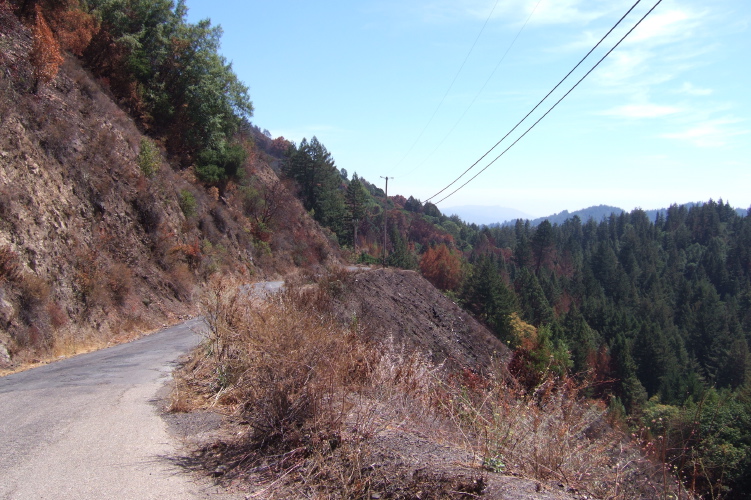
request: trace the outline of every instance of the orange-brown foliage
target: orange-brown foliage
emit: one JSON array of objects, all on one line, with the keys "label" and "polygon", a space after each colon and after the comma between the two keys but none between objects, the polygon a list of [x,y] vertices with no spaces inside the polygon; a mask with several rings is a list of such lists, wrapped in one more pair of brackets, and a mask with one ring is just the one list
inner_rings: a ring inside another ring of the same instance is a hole
[{"label": "orange-brown foliage", "polygon": [[290,146],[292,144],[282,136],[279,136],[272,141],[270,148],[270,152],[271,154],[280,156],[284,154]]},{"label": "orange-brown foliage", "polygon": [[432,245],[444,244],[449,245],[453,245],[454,241],[453,236],[434,225],[428,222],[421,217],[414,217],[410,219],[408,234],[408,239],[426,247]]},{"label": "orange-brown foliage", "polygon": [[80,9],[76,2],[71,2],[69,9],[58,9],[51,16],[51,22],[58,39],[63,49],[68,50],[77,56],[81,56],[88,46],[91,41],[94,34],[98,31],[98,27],[93,17]]},{"label": "orange-brown foliage", "polygon": [[461,281],[461,262],[459,257],[455,254],[451,253],[445,244],[441,244],[436,247],[430,248],[423,254],[420,263],[420,269],[424,277],[434,285],[443,290],[453,290],[457,288]]},{"label": "orange-brown foliage", "polygon": [[45,84],[53,80],[57,75],[59,68],[63,61],[60,46],[47,23],[40,7],[37,4],[35,22],[32,29],[33,39],[33,45],[30,58],[34,68],[37,82]]}]

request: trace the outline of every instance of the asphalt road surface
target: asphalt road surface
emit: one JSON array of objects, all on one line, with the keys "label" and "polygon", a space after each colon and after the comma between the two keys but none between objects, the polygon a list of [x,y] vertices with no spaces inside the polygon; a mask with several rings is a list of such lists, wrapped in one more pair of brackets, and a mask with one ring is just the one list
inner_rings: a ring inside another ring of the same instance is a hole
[{"label": "asphalt road surface", "polygon": [[187,352],[200,341],[202,322],[194,319],[130,343],[67,359],[0,379],[0,499],[170,499],[227,498],[202,479],[195,478],[177,467],[168,459],[178,453],[179,443],[169,434],[153,400],[169,378],[179,356]]}]

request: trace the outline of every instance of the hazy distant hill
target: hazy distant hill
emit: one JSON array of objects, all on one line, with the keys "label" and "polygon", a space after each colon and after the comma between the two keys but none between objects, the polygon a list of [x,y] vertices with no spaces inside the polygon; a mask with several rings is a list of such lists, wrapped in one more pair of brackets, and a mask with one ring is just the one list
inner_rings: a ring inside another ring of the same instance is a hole
[{"label": "hazy distant hill", "polygon": [[531,219],[530,215],[518,210],[510,208],[497,206],[483,206],[470,205],[466,206],[449,207],[441,210],[441,212],[447,215],[458,215],[463,221],[480,225],[486,225],[497,224],[504,221],[522,219]]},{"label": "hazy distant hill", "polygon": [[625,211],[619,207],[604,205],[598,205],[571,212],[565,210],[559,213],[553,215],[532,220],[531,223],[535,227],[545,220],[547,220],[552,224],[561,224],[568,219],[578,216],[582,221],[586,221],[591,218],[598,221],[614,213],[617,215]]},{"label": "hazy distant hill", "polygon": [[[547,220],[552,224],[561,224],[572,217],[577,216],[584,222],[592,218],[599,221],[604,217],[608,217],[612,213],[619,214],[625,211],[621,208],[605,205],[598,205],[571,212],[567,210],[552,215],[529,220],[532,226],[538,226],[542,221]],[[523,217],[518,217],[513,219],[500,219],[488,225],[496,225],[503,226],[514,225],[517,219],[526,219]]]},{"label": "hazy distant hill", "polygon": [[[571,212],[566,210],[552,215],[530,220],[530,225],[535,226],[539,225],[542,221],[547,220],[552,224],[561,224],[568,219],[578,216],[584,223],[591,218],[597,221],[599,221],[613,214],[618,215],[625,211],[619,207],[604,205],[599,205]],[[668,208],[659,208],[661,209],[646,210],[647,217],[654,222],[660,212],[664,217],[667,213]],[[487,225],[495,225],[506,226],[515,224],[516,219],[506,221]],[[702,205],[702,203],[689,202],[682,205],[689,209],[693,207]],[[747,209],[737,208],[735,210],[738,215],[742,217],[747,214]]]}]

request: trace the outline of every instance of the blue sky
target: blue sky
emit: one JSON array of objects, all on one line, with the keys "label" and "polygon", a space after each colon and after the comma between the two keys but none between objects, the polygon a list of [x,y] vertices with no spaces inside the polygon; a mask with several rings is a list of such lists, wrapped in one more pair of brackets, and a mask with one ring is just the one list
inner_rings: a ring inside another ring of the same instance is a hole
[{"label": "blue sky", "polygon": [[[315,135],[330,150],[338,166],[382,186],[381,176],[391,176],[388,193],[429,199],[482,156],[552,88],[633,4],[633,0],[536,0],[288,1],[187,0],[190,21],[208,18],[223,27],[222,52],[249,89],[255,107],[254,124],[296,142]],[[493,205],[514,208],[535,216],[601,204],[649,209],[680,203],[721,198],[740,208],[751,207],[751,2],[744,0],[665,0],[585,81],[513,148],[471,183],[438,205],[443,210],[460,205]],[[569,80],[531,118],[535,119],[567,91],[653,4],[644,1]],[[471,172],[480,170],[531,124],[523,125]]]}]

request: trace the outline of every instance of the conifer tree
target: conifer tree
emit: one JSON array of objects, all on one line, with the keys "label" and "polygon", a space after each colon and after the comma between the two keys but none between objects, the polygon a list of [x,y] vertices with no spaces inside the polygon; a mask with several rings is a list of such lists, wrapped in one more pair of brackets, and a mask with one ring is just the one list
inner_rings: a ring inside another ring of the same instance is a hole
[{"label": "conifer tree", "polygon": [[353,247],[356,251],[358,232],[358,228],[361,220],[365,217],[367,210],[368,193],[363,186],[356,172],[354,172],[345,194],[345,201],[348,211],[348,218],[352,225],[353,229]]},{"label": "conifer tree", "polygon": [[462,297],[467,307],[489,326],[500,339],[515,342],[511,320],[511,315],[516,309],[516,298],[503,282],[493,261],[489,256],[481,256],[474,265],[471,273],[462,290]]}]

